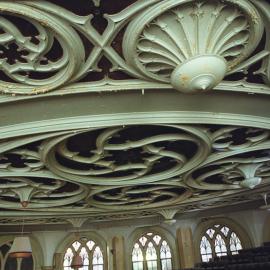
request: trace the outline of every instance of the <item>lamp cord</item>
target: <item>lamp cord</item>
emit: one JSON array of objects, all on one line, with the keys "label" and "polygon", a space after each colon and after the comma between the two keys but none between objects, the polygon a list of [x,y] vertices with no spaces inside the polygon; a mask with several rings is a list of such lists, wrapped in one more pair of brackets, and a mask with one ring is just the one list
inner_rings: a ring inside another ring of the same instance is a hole
[{"label": "lamp cord", "polygon": [[23,237],[24,232],[24,228],[25,222],[23,217],[22,230],[21,234]]}]

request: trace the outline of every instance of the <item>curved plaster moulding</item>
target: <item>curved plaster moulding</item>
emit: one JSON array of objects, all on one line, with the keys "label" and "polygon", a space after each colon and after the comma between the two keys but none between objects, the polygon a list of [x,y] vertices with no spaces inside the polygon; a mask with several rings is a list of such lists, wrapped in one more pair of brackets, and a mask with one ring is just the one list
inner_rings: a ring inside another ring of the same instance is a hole
[{"label": "curved plaster moulding", "polygon": [[194,1],[172,0],[163,2],[147,9],[136,17],[128,27],[124,39],[124,54],[127,62],[147,77],[162,82],[170,83],[177,90],[187,93],[209,90],[217,86],[230,71],[246,59],[257,47],[263,35],[263,24],[259,13],[251,3],[245,0],[235,1],[231,0],[219,1]]},{"label": "curved plaster moulding", "polygon": [[[109,128],[104,130],[83,132],[78,134],[71,134],[57,137],[51,140],[45,140],[42,144],[39,151],[43,163],[55,174],[69,180],[86,184],[99,185],[102,183],[110,186],[115,185],[135,185],[151,183],[160,181],[175,177],[189,170],[200,163],[206,158],[210,151],[210,140],[206,135],[203,129],[186,126],[176,125],[151,125],[149,126],[133,126]],[[82,149],[89,152],[88,156],[81,155],[80,150],[73,151],[68,147],[72,141],[82,141],[89,137],[88,141],[92,141],[95,146],[83,145]],[[184,150],[179,148],[175,151],[165,146],[174,143],[188,143],[189,147],[189,154],[186,154]],[[153,170],[157,165],[166,162],[166,166],[159,170]],[[69,167],[65,166],[61,160],[69,161]],[[131,134],[136,134],[141,137],[135,139]],[[141,129],[146,133],[142,134]],[[129,136],[128,141],[125,136]]]},{"label": "curved plaster moulding", "polygon": [[[34,137],[30,141],[18,140],[15,147],[13,140],[5,142],[4,148],[0,154],[0,206],[5,216],[16,216],[26,212],[29,217],[44,215],[51,217],[63,217],[78,228],[85,218],[103,220],[142,216],[143,211],[147,211],[147,215],[163,215],[165,224],[173,224],[176,211],[183,212],[220,206],[232,203],[232,195],[237,203],[248,200],[255,200],[250,195],[269,189],[270,179],[270,130],[235,126],[158,124],[156,125],[132,125],[71,131],[65,134],[55,133]],[[6,150],[7,144],[12,149]],[[213,201],[218,198],[219,202]],[[23,210],[21,204],[25,206]]]},{"label": "curved plaster moulding", "polygon": [[[120,91],[130,89],[167,89],[173,87],[183,92],[207,91],[218,85],[217,90],[227,91],[269,94],[270,78],[270,49],[269,44],[270,6],[266,1],[250,0],[207,0],[161,0],[135,1],[123,10],[106,14],[100,9],[104,24],[104,31],[100,34],[94,22],[95,14],[90,10],[86,16],[79,15],[68,5],[58,5],[48,1],[38,0],[34,1],[0,0],[0,93],[16,95],[37,95],[57,91],[62,94],[64,93]],[[237,74],[236,78],[223,80],[224,76]],[[255,73],[259,78],[258,83],[253,80]],[[263,29],[266,33],[266,43],[263,37]],[[92,0],[97,7],[100,1]],[[119,74],[121,78],[127,75],[126,79],[117,79]],[[107,64],[101,62],[105,57]],[[255,64],[259,64],[253,70]]]},{"label": "curved plaster moulding", "polygon": [[46,209],[55,207],[59,207],[68,205],[75,204],[85,199],[89,193],[86,187],[78,184],[69,183],[62,180],[39,178],[13,177],[0,177],[0,208],[19,209],[23,208],[26,209]]}]

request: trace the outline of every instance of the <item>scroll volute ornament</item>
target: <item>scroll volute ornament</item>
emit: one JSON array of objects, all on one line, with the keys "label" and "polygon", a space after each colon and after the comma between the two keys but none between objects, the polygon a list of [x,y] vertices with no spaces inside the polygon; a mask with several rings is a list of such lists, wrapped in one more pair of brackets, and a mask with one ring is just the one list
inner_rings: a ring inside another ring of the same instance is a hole
[{"label": "scroll volute ornament", "polygon": [[200,1],[166,0],[151,7],[140,14],[129,24],[123,41],[124,55],[128,63],[139,71],[148,79],[169,83],[176,89],[182,92],[192,93],[198,91],[212,89],[220,83],[229,71],[236,67],[252,53],[258,45],[263,35],[263,26],[261,18],[255,7],[248,0]]},{"label": "scroll volute ornament", "polygon": [[[22,30],[23,26],[0,15],[0,28],[3,33],[0,34],[0,44],[1,48],[9,48],[10,44],[15,44],[17,48],[16,53],[12,52],[16,63],[10,64],[7,57],[0,58],[0,68],[12,82],[0,81],[0,92],[16,94],[36,94],[48,92],[68,83],[78,72],[85,59],[85,53],[83,44],[78,33],[63,20],[56,17],[37,8],[28,6],[27,1],[0,1],[0,13],[12,17],[21,19],[28,23],[34,29],[32,35],[34,36],[25,36]],[[56,60],[49,56],[49,52],[56,51],[59,45],[60,49]]]}]

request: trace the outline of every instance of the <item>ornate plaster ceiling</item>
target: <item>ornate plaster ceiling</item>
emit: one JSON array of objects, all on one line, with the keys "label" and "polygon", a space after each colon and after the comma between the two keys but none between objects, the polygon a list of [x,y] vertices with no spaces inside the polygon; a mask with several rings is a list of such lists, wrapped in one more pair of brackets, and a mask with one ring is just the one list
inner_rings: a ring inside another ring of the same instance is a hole
[{"label": "ornate plaster ceiling", "polygon": [[[188,0],[106,1],[78,0],[75,4],[70,1],[0,1],[0,104],[0,203],[2,224],[17,223],[22,215],[31,223],[59,223],[76,217],[100,220],[161,215],[169,221],[177,213],[241,203],[256,200],[270,188],[270,111],[269,100],[270,86],[269,33],[270,21],[269,4],[264,1],[250,0],[196,1]],[[207,66],[199,66],[205,57],[213,62]],[[224,71],[219,71],[215,66],[224,63]],[[182,74],[183,70],[188,70],[188,74]]]},{"label": "ornate plaster ceiling", "polygon": [[[25,144],[19,141],[5,141],[6,150],[0,157],[1,196],[0,203],[3,216],[26,214],[32,216],[48,215],[57,217],[68,215],[81,215],[87,217],[133,211],[138,212],[147,210],[150,214],[162,212],[164,208],[190,207],[207,201],[218,198],[223,205],[230,203],[233,197],[258,185],[261,188],[252,190],[254,194],[261,193],[263,189],[269,188],[270,180],[270,131],[256,128],[210,125],[164,125],[135,125],[84,130],[68,131],[63,134],[45,134],[49,138],[28,137],[29,141]],[[226,196],[233,196],[228,200]]]}]

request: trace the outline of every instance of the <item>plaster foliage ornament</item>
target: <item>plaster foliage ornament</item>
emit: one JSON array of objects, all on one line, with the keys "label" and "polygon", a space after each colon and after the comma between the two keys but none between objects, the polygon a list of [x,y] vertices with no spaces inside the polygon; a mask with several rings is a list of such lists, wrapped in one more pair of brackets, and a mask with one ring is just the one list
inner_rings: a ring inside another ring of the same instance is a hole
[{"label": "plaster foliage ornament", "polygon": [[159,210],[159,214],[163,216],[164,218],[164,223],[169,224],[167,225],[172,225],[176,223],[176,219],[174,219],[175,216],[179,210],[177,209],[164,209],[160,211]]},{"label": "plaster foliage ornament", "polygon": [[[58,217],[52,218],[45,218],[47,217],[39,218],[33,218],[31,219],[24,217],[24,224],[28,225],[32,225],[51,224],[65,224],[69,223],[65,220],[67,219],[56,218]],[[22,223],[22,219],[21,217],[19,218],[1,218],[0,221],[0,225],[21,225]]]},{"label": "plaster foliage ornament", "polygon": [[87,218],[70,218],[66,220],[75,228],[81,228],[84,223],[89,219]]},{"label": "plaster foliage ornament", "polygon": [[143,210],[139,212],[135,210],[130,210],[125,212],[119,213],[109,213],[105,215],[102,213],[101,213],[98,215],[91,218],[92,221],[98,221],[119,220],[125,220],[131,218],[140,218],[155,217],[156,215],[156,213],[152,210]]},{"label": "plaster foliage ornament", "polygon": [[269,183],[270,179],[270,174],[269,165],[270,159],[269,155],[264,157],[254,158],[245,158],[232,157],[225,159],[220,160],[207,165],[196,170],[190,175],[186,176],[185,183],[189,186],[197,189],[208,190],[235,190],[243,188],[248,188],[252,189],[254,188],[263,182],[265,184]]},{"label": "plaster foliage ornament", "polygon": [[263,23],[260,15],[256,9],[250,2],[245,0],[235,1],[230,0],[220,1],[197,1],[167,0],[149,8],[137,16],[130,24],[126,32],[123,45],[125,57],[128,63],[136,68],[148,78],[167,83],[171,83],[175,89],[188,93],[212,89],[222,81],[226,74],[247,58],[255,49],[261,40],[263,32]]},{"label": "plaster foliage ornament", "polygon": [[0,208],[15,209],[21,208],[23,207],[28,209],[45,208],[56,207],[60,206],[71,205],[84,199],[87,197],[88,191],[86,188],[81,185],[69,183],[61,180],[36,178],[12,177],[8,177],[4,178],[1,178],[0,191]]},{"label": "plaster foliage ornament", "polygon": [[138,126],[118,127],[99,130],[94,130],[75,135],[61,136],[44,142],[40,149],[40,153],[42,160],[51,171],[55,174],[70,180],[82,183],[98,185],[122,185],[139,184],[156,182],[177,176],[189,170],[203,161],[208,155],[211,147],[209,138],[202,128],[198,127],[194,127],[175,125],[150,125],[148,126]]}]

